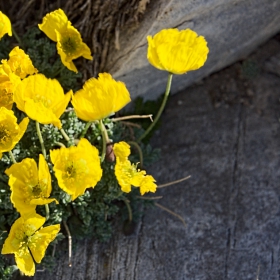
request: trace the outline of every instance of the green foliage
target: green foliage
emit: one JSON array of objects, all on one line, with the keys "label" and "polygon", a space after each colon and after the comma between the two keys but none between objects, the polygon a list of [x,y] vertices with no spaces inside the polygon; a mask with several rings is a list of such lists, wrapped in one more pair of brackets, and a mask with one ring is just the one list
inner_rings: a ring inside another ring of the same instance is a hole
[{"label": "green foliage", "polygon": [[5,256],[1,255],[0,256],[0,274],[1,280],[8,280],[12,277],[14,272],[18,270],[17,266],[15,265],[11,265],[10,266],[9,261]]},{"label": "green foliage", "polygon": [[10,43],[11,39],[7,36],[5,36],[1,39],[0,50],[0,62],[3,59],[7,59],[8,57],[8,55],[11,50],[10,45],[12,44]]}]

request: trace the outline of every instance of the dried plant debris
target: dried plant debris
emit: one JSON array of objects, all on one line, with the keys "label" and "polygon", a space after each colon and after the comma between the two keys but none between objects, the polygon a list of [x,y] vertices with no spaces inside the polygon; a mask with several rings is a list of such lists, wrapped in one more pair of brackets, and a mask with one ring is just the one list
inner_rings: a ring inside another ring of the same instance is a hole
[{"label": "dried plant debris", "polygon": [[84,40],[92,50],[94,60],[89,62],[81,59],[77,62],[83,64],[81,68],[86,68],[84,75],[87,80],[89,77],[96,76],[100,72],[111,70],[106,68],[106,60],[108,56],[109,46],[113,44],[115,47],[115,51],[119,49],[118,39],[122,29],[135,28],[143,18],[150,0],[97,0],[93,1],[89,0],[56,0],[58,1],[44,0],[40,1],[32,0],[27,1],[23,0],[14,1],[14,0],[0,1],[0,10],[7,14],[13,23],[13,27],[19,34],[23,34],[26,28],[37,25],[41,20],[44,15],[54,10],[59,8],[63,9],[72,23],[81,33]]}]

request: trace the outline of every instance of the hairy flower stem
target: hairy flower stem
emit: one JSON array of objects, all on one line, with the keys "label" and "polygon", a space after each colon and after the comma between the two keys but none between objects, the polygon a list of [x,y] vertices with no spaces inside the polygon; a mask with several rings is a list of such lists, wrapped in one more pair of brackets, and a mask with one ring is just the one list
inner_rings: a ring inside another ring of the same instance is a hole
[{"label": "hairy flower stem", "polygon": [[110,140],[108,136],[107,131],[101,119],[99,122],[99,127],[101,131],[102,139],[102,147],[101,162],[103,162],[105,158],[106,154],[106,149],[107,143],[110,143]]},{"label": "hairy flower stem", "polygon": [[63,220],[63,224],[67,233],[68,239],[68,256],[69,260],[68,263],[69,267],[72,267],[72,238],[71,233],[68,226],[67,227],[67,223],[64,221]]},{"label": "hairy flower stem", "polygon": [[46,222],[49,218],[49,211],[50,213],[48,204],[45,204],[45,210],[46,214],[45,219],[47,220],[45,220]]},{"label": "hairy flower stem", "polygon": [[12,152],[13,151],[9,151],[9,154],[10,158],[13,163],[17,163]]},{"label": "hairy flower stem", "polygon": [[63,143],[59,142],[54,142],[54,144],[59,146],[65,148],[65,145]]},{"label": "hairy flower stem", "polygon": [[176,184],[184,181],[192,177],[189,175],[185,177],[178,180],[173,181],[165,184],[159,185],[158,184],[157,188],[161,188]]},{"label": "hairy flower stem", "polygon": [[150,118],[151,120],[152,121],[153,121],[152,118],[153,115],[151,114],[147,115],[133,115],[120,117],[116,118],[112,118],[111,120],[115,122],[129,119],[133,119],[146,118]]},{"label": "hairy flower stem", "polygon": [[134,196],[137,198],[144,200],[155,200],[163,198],[163,196],[148,197],[140,196]]},{"label": "hairy flower stem", "polygon": [[60,131],[65,140],[69,143],[71,140],[64,130],[65,129],[61,128]]},{"label": "hairy flower stem", "polygon": [[155,207],[156,206],[167,212],[181,220],[185,227],[187,226],[185,220],[178,214],[165,207],[158,203],[155,203]]},{"label": "hairy flower stem", "polygon": [[142,150],[138,143],[134,141],[128,141],[127,143],[134,146],[137,150],[138,151],[140,163],[139,166],[142,170],[143,166],[143,155]]},{"label": "hairy flower stem", "polygon": [[36,121],[36,127],[37,133],[39,140],[39,141],[41,145],[42,153],[45,159],[46,159],[46,150],[44,145],[44,141],[42,136],[39,123]]},{"label": "hairy flower stem", "polygon": [[[44,158],[46,159],[46,150],[44,145],[44,141],[41,133],[39,122],[36,121],[36,127],[37,133],[41,147]],[[45,216],[47,222],[48,218],[49,220],[49,208],[48,204],[45,204],[46,218]]]},{"label": "hairy flower stem", "polygon": [[127,208],[129,217],[129,222],[133,221],[132,220],[132,211],[129,201],[126,199],[123,200]]},{"label": "hairy flower stem", "polygon": [[87,123],[84,129],[81,134],[80,139],[84,137],[86,134],[88,130],[92,123],[93,122],[87,122]]},{"label": "hairy flower stem", "polygon": [[17,33],[15,31],[13,27],[12,29],[12,33],[15,38],[20,46],[22,46],[23,45],[21,40]]},{"label": "hairy flower stem", "polygon": [[64,67],[62,67],[58,69],[52,76],[52,77],[56,77],[57,76],[63,71]]},{"label": "hairy flower stem", "polygon": [[165,107],[170,91],[172,80],[172,73],[169,73],[167,82],[166,89],[162,103],[153,122],[152,122],[148,128],[141,137],[137,139],[137,142],[139,142],[143,140],[150,132],[158,121]]}]

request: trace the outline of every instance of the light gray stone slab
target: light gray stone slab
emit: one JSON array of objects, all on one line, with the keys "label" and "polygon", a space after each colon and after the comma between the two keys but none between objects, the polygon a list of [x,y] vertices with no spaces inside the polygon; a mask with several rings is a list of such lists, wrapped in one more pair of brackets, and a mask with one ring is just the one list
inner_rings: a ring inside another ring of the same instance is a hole
[{"label": "light gray stone slab", "polygon": [[148,99],[152,99],[163,93],[165,89],[165,82],[167,73],[156,69],[150,66],[146,58],[147,42],[146,35],[152,35],[164,28],[177,28],[181,29],[190,28],[207,39],[210,51],[209,57],[204,67],[196,71],[190,72],[186,75],[181,75],[175,76],[172,91],[173,93],[177,92],[212,73],[223,68],[238,60],[242,59],[270,37],[275,34],[280,30],[280,1],[276,0],[194,0],[189,1],[175,0],[159,0],[155,1],[151,1],[140,25],[138,29],[134,29],[122,30],[120,37],[120,50],[116,50],[113,44],[109,53],[108,62],[106,68],[116,78],[125,82],[133,98],[139,96],[143,96]]}]

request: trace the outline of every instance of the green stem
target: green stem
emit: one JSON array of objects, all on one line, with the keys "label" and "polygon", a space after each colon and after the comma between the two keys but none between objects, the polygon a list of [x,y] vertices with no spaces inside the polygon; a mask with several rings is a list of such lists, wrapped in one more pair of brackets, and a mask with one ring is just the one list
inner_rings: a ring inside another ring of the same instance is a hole
[{"label": "green stem", "polygon": [[71,233],[68,226],[67,227],[67,223],[64,221],[63,220],[63,224],[65,228],[68,238],[68,250],[69,264],[68,262],[69,267],[72,267],[72,238]]},{"label": "green stem", "polygon": [[99,122],[99,127],[101,131],[102,139],[102,147],[101,162],[103,162],[105,158],[106,154],[106,151],[107,143],[110,143],[110,141],[108,137],[107,131],[101,119]]},{"label": "green stem", "polygon": [[84,137],[86,134],[88,130],[92,123],[93,122],[87,122],[87,123],[84,129],[81,134],[80,139]]},{"label": "green stem", "polygon": [[65,129],[61,128],[60,131],[64,138],[67,142],[70,142],[71,140],[64,130]]},{"label": "green stem", "polygon": [[123,200],[127,208],[129,217],[129,222],[133,221],[132,220],[132,212],[130,204],[128,200],[126,199]]},{"label": "green stem", "polygon": [[139,155],[140,165],[141,170],[143,166],[143,155],[142,150],[138,143],[134,141],[128,141],[128,144],[133,145],[137,150]]},{"label": "green stem", "polygon": [[44,141],[40,130],[40,126],[38,122],[36,120],[36,127],[37,133],[39,140],[39,141],[41,145],[42,152],[45,159],[46,159],[46,150],[44,145]]},{"label": "green stem", "polygon": [[65,148],[65,145],[63,143],[59,142],[54,142],[54,144],[59,146]]},{"label": "green stem", "polygon": [[166,89],[162,103],[156,116],[154,120],[150,125],[146,131],[144,133],[137,141],[138,142],[142,141],[150,132],[158,121],[165,107],[170,91],[172,79],[172,73],[169,73],[168,77],[167,86],[166,84]]},{"label": "green stem", "polygon": [[45,206],[46,218],[45,216],[46,220],[45,220],[46,222],[49,218],[49,211],[50,213],[48,204],[45,204]]},{"label": "green stem", "polygon": [[65,68],[62,67],[58,69],[52,76],[54,78],[60,74],[63,70]]},{"label": "green stem", "polygon": [[14,164],[17,163],[12,152],[13,151],[9,151],[9,155],[11,159],[11,160]]},{"label": "green stem", "polygon": [[[44,145],[44,141],[41,133],[39,122],[36,121],[36,127],[37,133],[41,147],[44,158],[46,159],[46,150]],[[46,216],[45,215],[46,220],[45,220],[46,222],[49,218],[49,208],[48,204],[45,204],[45,208]]]},{"label": "green stem", "polygon": [[16,32],[15,31],[13,27],[12,29],[12,33],[17,41],[19,45],[23,46],[22,45],[22,42],[20,38]]}]

